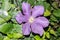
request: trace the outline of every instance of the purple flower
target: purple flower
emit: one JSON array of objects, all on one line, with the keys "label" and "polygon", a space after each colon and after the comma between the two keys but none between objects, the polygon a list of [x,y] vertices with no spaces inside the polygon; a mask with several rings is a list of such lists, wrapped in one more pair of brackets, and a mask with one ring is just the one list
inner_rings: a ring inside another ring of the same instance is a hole
[{"label": "purple flower", "polygon": [[[22,22],[22,31],[24,35],[29,35],[32,30],[33,33],[40,34],[38,35],[42,36],[44,32],[44,30],[43,28],[47,27],[49,24],[49,22],[47,18],[40,16],[43,15],[44,11],[44,7],[42,6],[35,6],[32,8],[31,9],[30,4],[24,2],[23,1],[22,6],[23,13],[19,12],[21,13],[17,14],[16,19],[19,24],[21,24]],[[26,23],[23,23],[24,21]]]}]

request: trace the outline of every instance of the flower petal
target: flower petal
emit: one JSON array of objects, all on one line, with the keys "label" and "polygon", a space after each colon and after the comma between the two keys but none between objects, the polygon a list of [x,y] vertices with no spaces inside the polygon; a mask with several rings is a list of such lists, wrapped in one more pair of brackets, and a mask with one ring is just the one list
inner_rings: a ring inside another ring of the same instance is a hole
[{"label": "flower petal", "polygon": [[43,28],[40,24],[34,23],[31,25],[32,32],[39,34],[41,36],[42,36],[44,32]]},{"label": "flower petal", "polygon": [[30,15],[31,10],[30,6],[31,5],[25,2],[23,2],[22,5],[22,9],[24,14],[26,15]]},{"label": "flower petal", "polygon": [[17,14],[16,18],[17,22],[21,24],[23,22],[27,22],[28,21],[28,17],[24,15],[23,16],[21,12]]},{"label": "flower petal", "polygon": [[49,22],[47,18],[43,17],[39,17],[35,19],[35,22],[38,23],[44,27],[44,28],[48,26],[49,24]]},{"label": "flower petal", "polygon": [[29,35],[31,30],[30,25],[30,23],[26,23],[22,25],[22,31],[24,35]]},{"label": "flower petal", "polygon": [[32,16],[36,17],[40,15],[43,15],[44,9],[44,7],[42,6],[34,6],[34,8],[32,10]]}]

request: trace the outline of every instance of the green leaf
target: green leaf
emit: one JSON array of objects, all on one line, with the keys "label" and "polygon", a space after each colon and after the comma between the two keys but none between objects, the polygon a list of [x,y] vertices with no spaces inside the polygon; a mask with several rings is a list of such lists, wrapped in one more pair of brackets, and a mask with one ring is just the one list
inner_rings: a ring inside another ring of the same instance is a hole
[{"label": "green leaf", "polygon": [[35,0],[27,0],[28,4],[29,3],[33,6],[35,4]]},{"label": "green leaf", "polygon": [[0,32],[4,33],[5,34],[9,33],[9,31],[10,33],[13,28],[13,24],[11,23],[5,23],[1,25],[0,28]]},{"label": "green leaf", "polygon": [[11,34],[7,34],[9,38],[22,38],[24,36],[20,33],[13,33]]},{"label": "green leaf", "polygon": [[10,39],[13,40],[19,40],[17,39]]},{"label": "green leaf", "polygon": [[10,14],[9,16],[8,16],[4,18],[6,22],[7,21],[11,19],[11,18]]},{"label": "green leaf", "polygon": [[50,21],[57,22],[58,21],[57,18],[53,15],[50,16]]},{"label": "green leaf", "polygon": [[60,9],[56,10],[54,10],[53,13],[53,15],[60,18]]},{"label": "green leaf", "polygon": [[11,7],[9,1],[10,0],[1,0],[3,1],[2,5],[2,9],[8,11]]},{"label": "green leaf", "polygon": [[23,35],[19,33],[13,33],[13,38],[21,38]]},{"label": "green leaf", "polygon": [[45,34],[48,39],[50,38],[50,36],[49,32],[45,32],[47,33]]},{"label": "green leaf", "polygon": [[17,23],[16,18],[15,19],[16,15],[21,11],[18,11],[11,9],[9,13],[10,17],[11,15],[11,20],[13,23]]},{"label": "green leaf", "polygon": [[57,2],[53,2],[52,5],[54,8],[58,9],[58,3]]},{"label": "green leaf", "polygon": [[25,37],[24,40],[36,40],[32,37]]},{"label": "green leaf", "polygon": [[7,35],[9,38],[13,38],[13,34],[9,33],[11,34],[7,34]]},{"label": "green leaf", "polygon": [[[22,38],[23,37],[22,30],[22,25],[17,24],[13,24],[14,27],[11,32],[7,34],[9,38]],[[18,35],[19,35],[19,36],[18,37]]]},{"label": "green leaf", "polygon": [[46,11],[47,8],[47,10],[51,10],[51,7],[49,3],[45,2],[43,2],[43,6],[44,6]]},{"label": "green leaf", "polygon": [[55,31],[51,29],[50,32],[52,34],[55,36],[57,36]]},{"label": "green leaf", "polygon": [[10,38],[6,36],[3,40],[10,40]]},{"label": "green leaf", "polygon": [[59,38],[56,40],[60,40],[60,36]]},{"label": "green leaf", "polygon": [[1,24],[11,19],[11,17],[8,13],[7,11],[1,10],[0,11],[0,19],[3,21],[0,21],[0,25]]},{"label": "green leaf", "polygon": [[13,30],[16,32],[21,33],[22,33],[22,25],[17,24],[13,24],[14,28]]},{"label": "green leaf", "polygon": [[3,40],[3,37],[1,33],[0,36],[0,40]]},{"label": "green leaf", "polygon": [[57,30],[60,34],[60,26]]},{"label": "green leaf", "polygon": [[4,19],[0,18],[0,24],[2,24],[6,22]]},{"label": "green leaf", "polygon": [[43,40],[40,38],[41,37],[37,35],[33,38],[35,38],[35,40]]},{"label": "green leaf", "polygon": [[14,13],[13,11],[11,15],[12,17],[11,21],[14,23],[17,23],[16,18],[15,18],[18,13],[19,12],[14,11]]},{"label": "green leaf", "polygon": [[41,37],[37,35],[33,37],[36,39],[34,40],[45,40],[47,39],[41,38],[39,38]]},{"label": "green leaf", "polygon": [[50,40],[57,40],[57,37],[56,37],[52,35],[51,36]]},{"label": "green leaf", "polygon": [[15,18],[13,18],[10,20],[14,23],[18,23]]},{"label": "green leaf", "polygon": [[59,27],[56,32],[57,35],[60,36],[60,27]]},{"label": "green leaf", "polygon": [[45,35],[46,33],[45,32],[45,30],[42,38],[45,39],[46,36]]},{"label": "green leaf", "polygon": [[43,5],[44,2],[40,0],[36,1],[35,5]]},{"label": "green leaf", "polygon": [[47,0],[38,0],[36,1],[41,1],[42,2]]},{"label": "green leaf", "polygon": [[50,16],[51,15],[50,11],[46,9],[45,13],[44,11],[44,16]]}]

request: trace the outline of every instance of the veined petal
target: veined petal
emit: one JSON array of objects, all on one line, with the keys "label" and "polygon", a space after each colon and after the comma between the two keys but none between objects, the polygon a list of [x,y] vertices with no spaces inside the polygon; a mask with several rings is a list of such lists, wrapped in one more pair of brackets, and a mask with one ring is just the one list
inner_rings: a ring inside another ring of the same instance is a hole
[{"label": "veined petal", "polygon": [[35,19],[35,22],[40,24],[40,26],[41,24],[43,28],[47,27],[49,24],[49,22],[47,18],[43,17],[39,17]]},{"label": "veined petal", "polygon": [[28,20],[28,16],[22,15],[21,11],[20,13],[17,14],[16,18],[17,22],[21,24],[23,22],[27,22]]},{"label": "veined petal", "polygon": [[22,9],[24,14],[26,15],[30,15],[31,10],[30,6],[31,5],[25,2],[23,2],[22,5]]},{"label": "veined petal", "polygon": [[44,7],[42,6],[34,6],[34,8],[32,10],[32,16],[36,17],[40,15],[43,15],[44,11]]},{"label": "veined petal", "polygon": [[36,33],[40,35],[41,36],[42,36],[44,32],[43,27],[39,24],[34,22],[33,24],[32,22],[31,28],[33,33]]},{"label": "veined petal", "polygon": [[23,35],[29,35],[31,30],[30,25],[30,23],[26,23],[22,25],[22,29]]}]

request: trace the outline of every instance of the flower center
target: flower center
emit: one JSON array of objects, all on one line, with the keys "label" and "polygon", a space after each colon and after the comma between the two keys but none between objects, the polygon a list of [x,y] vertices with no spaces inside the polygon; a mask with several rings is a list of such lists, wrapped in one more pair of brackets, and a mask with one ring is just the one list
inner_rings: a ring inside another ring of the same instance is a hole
[{"label": "flower center", "polygon": [[30,16],[29,21],[31,24],[34,20],[34,18],[32,17],[31,18]]}]

